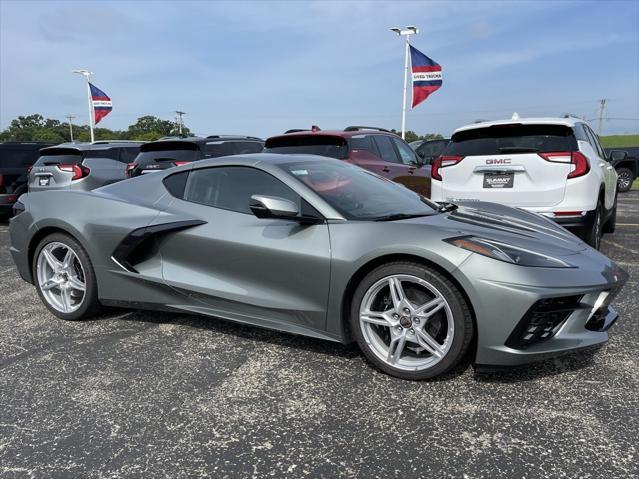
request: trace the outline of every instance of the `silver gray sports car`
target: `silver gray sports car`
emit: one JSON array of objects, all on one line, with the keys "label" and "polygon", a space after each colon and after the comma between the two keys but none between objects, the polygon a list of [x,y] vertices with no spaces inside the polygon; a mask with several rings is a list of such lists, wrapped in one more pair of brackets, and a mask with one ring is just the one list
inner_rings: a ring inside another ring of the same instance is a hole
[{"label": "silver gray sports car", "polygon": [[53,191],[29,193],[21,198],[11,225],[11,252],[22,278],[35,285],[44,304],[57,317],[74,321],[95,315],[100,304],[194,313],[341,342],[356,341],[368,360],[384,372],[401,378],[424,379],[440,375],[455,366],[471,350],[475,365],[517,365],[574,350],[602,345],[608,338],[607,330],[618,317],[610,305],[628,275],[611,261],[551,221],[531,213],[491,203],[435,204],[403,187],[339,160],[302,155],[257,154],[202,161],[113,184],[93,191]]}]

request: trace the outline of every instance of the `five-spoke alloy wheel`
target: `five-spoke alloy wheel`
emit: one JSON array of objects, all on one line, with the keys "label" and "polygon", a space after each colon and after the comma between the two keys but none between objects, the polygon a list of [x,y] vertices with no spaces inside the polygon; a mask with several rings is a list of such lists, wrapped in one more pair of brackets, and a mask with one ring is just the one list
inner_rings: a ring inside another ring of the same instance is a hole
[{"label": "five-spoke alloy wheel", "polygon": [[426,379],[440,374],[452,368],[463,356],[472,337],[472,318],[464,299],[450,280],[440,273],[419,264],[402,262],[385,265],[376,269],[364,278],[353,297],[351,325],[355,338],[366,356],[383,371],[399,377],[411,379]]},{"label": "five-spoke alloy wheel", "polygon": [[33,261],[33,276],[39,294],[45,304],[51,312],[62,319],[75,320],[94,314],[98,308],[96,282],[92,266],[87,254],[77,241],[66,235],[55,233],[42,240],[36,249]]}]

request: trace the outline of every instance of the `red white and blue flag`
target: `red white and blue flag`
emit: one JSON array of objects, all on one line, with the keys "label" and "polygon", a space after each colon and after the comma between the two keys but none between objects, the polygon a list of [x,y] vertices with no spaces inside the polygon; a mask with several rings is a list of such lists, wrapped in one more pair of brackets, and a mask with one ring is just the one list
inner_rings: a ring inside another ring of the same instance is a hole
[{"label": "red white and blue flag", "polygon": [[412,107],[413,108],[428,98],[427,97],[442,86],[442,69],[440,65],[411,45],[410,49],[412,73],[413,91]]},{"label": "red white and blue flag", "polygon": [[89,83],[90,90],[91,94],[91,99],[94,112],[94,124],[98,124],[106,115],[112,111],[112,102],[110,98],[102,91],[91,83]]}]

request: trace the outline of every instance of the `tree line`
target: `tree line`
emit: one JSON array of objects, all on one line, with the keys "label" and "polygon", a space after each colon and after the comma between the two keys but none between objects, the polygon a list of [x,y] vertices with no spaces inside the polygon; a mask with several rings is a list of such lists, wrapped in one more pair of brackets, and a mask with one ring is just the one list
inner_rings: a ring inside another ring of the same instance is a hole
[{"label": "tree line", "polygon": [[[71,132],[68,124],[55,119],[45,118],[39,114],[31,115],[21,116],[11,121],[10,126],[0,133],[0,141],[39,141],[55,143],[71,142]],[[94,128],[95,140],[127,140],[152,141],[164,136],[173,136],[178,134],[178,125],[174,122],[148,115],[138,118],[134,124],[130,125],[124,130],[114,130],[98,127]],[[90,142],[90,130],[88,125],[73,125],[73,139],[78,142]],[[187,127],[183,126],[181,131],[188,136],[191,132]]]},{"label": "tree line", "polygon": [[[71,133],[69,124],[56,119],[44,118],[40,113],[23,116],[19,116],[10,123],[9,127],[0,132],[0,141],[38,141],[56,143],[71,142]],[[137,119],[135,123],[122,130],[114,130],[98,127],[94,128],[95,140],[127,140],[150,141],[156,140],[164,136],[176,136],[179,131],[177,123],[150,115],[146,115]],[[88,125],[73,125],[73,139],[77,142],[90,142],[90,131]],[[407,143],[418,140],[441,139],[443,135],[428,133],[420,135],[413,131],[407,131],[405,137]],[[184,125],[181,132],[187,136],[192,132]],[[393,129],[389,131],[400,135],[398,131]]]}]

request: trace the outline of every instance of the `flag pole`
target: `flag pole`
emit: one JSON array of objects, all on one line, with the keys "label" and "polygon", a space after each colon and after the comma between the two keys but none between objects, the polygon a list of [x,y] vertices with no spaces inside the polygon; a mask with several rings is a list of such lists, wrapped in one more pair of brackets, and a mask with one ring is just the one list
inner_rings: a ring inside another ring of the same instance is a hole
[{"label": "flag pole", "polygon": [[391,30],[400,36],[406,36],[405,49],[404,78],[403,86],[402,109],[402,114],[401,135],[402,139],[405,139],[406,125],[406,103],[407,97],[408,75],[409,71],[410,35],[419,33],[417,27],[413,26],[408,26],[403,30],[397,27],[391,28]]},{"label": "flag pole", "polygon": [[92,143],[95,141],[94,136],[94,110],[92,102],[91,92],[90,85],[90,77],[93,73],[87,70],[74,70],[73,73],[77,73],[82,75],[86,79],[87,87],[87,94],[89,113],[90,138]]},{"label": "flag pole", "polygon": [[403,87],[402,113],[401,136],[402,139],[405,139],[406,121],[406,111],[407,89],[407,85],[409,65],[409,40],[410,36],[406,34],[405,57],[404,82]]}]

